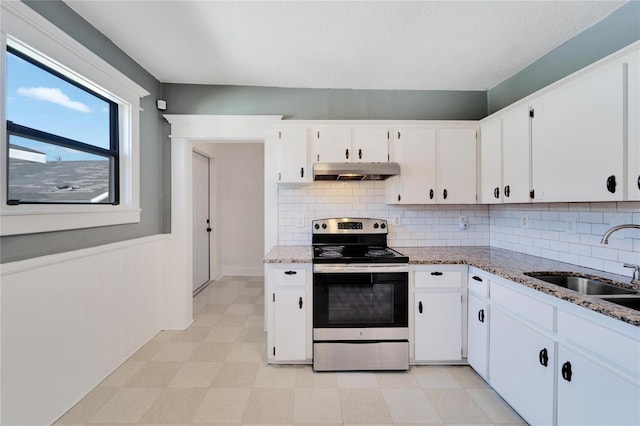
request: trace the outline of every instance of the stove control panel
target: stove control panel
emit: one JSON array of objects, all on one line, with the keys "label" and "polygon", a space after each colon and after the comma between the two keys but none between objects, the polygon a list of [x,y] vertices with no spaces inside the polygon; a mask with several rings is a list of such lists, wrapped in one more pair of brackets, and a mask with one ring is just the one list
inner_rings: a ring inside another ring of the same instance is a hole
[{"label": "stove control panel", "polygon": [[319,234],[384,234],[388,233],[387,226],[387,221],[383,219],[359,218],[328,218],[326,219],[320,219],[312,221],[312,234]]}]

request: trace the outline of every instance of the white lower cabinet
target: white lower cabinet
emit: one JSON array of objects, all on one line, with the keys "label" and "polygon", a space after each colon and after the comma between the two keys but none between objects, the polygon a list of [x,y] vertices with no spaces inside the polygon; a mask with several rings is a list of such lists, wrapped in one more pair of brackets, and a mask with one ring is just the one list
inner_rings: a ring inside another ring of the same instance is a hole
[{"label": "white lower cabinet", "polygon": [[310,286],[311,274],[310,265],[290,264],[268,264],[265,268],[265,275],[267,282],[267,292],[265,299],[267,311],[267,327],[268,339],[267,358],[270,363],[310,363],[312,356],[311,337],[311,290]]},{"label": "white lower cabinet", "polygon": [[468,353],[467,360],[471,367],[481,376],[486,379],[488,378],[489,325],[489,304],[477,296],[470,292],[468,299]]},{"label": "white lower cabinet", "polygon": [[561,345],[558,351],[558,402],[557,425],[640,425],[640,388],[638,384],[620,376],[604,366],[575,351],[566,348]]},{"label": "white lower cabinet", "polygon": [[415,267],[411,272],[414,289],[413,312],[413,337],[414,359],[416,363],[458,362],[462,361],[466,347],[466,326],[466,308],[464,294],[468,266],[462,265],[438,265],[436,266]]},{"label": "white lower cabinet", "polygon": [[554,340],[529,327],[503,311],[493,305],[490,327],[490,382],[493,387],[530,425],[553,425],[554,395]]}]

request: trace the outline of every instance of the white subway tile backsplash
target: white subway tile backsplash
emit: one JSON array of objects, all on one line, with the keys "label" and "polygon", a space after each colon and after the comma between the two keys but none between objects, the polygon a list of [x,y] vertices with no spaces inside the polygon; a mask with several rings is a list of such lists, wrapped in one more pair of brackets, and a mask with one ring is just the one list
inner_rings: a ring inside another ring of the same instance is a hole
[{"label": "white subway tile backsplash", "polygon": [[[602,236],[611,226],[624,223],[640,223],[640,202],[620,202],[616,203],[568,203],[501,205],[490,206],[490,245],[574,264],[629,276],[631,272],[622,266],[623,262],[640,263],[640,233],[633,229],[615,232],[610,238],[608,246],[600,243]],[[529,219],[527,228],[521,227],[520,218],[526,215]],[[575,229],[571,231],[568,227],[570,221],[575,221]],[[505,219],[511,217],[515,219]]]}]

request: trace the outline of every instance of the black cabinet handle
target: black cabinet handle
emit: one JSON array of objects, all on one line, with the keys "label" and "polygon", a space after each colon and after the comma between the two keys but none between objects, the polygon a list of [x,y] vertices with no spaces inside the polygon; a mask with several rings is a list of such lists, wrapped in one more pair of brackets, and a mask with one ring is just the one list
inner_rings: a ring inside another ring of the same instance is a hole
[{"label": "black cabinet handle", "polygon": [[301,167],[301,171],[300,174],[301,178],[304,178],[304,167]]},{"label": "black cabinet handle", "polygon": [[571,381],[572,373],[572,368],[571,363],[567,361],[563,365],[561,370],[562,378],[567,381],[569,382]]},{"label": "black cabinet handle", "polygon": [[421,301],[419,301],[418,308],[420,314],[424,313],[423,312],[423,306]]},{"label": "black cabinet handle", "polygon": [[297,274],[297,271],[289,270],[287,271],[285,271],[284,274],[287,275],[293,275]]},{"label": "black cabinet handle", "polygon": [[607,178],[607,182],[606,184],[607,190],[611,193],[615,193],[616,191],[616,186],[617,184],[615,175],[612,175]]},{"label": "black cabinet handle", "polygon": [[484,309],[482,309],[478,311],[478,320],[482,323],[484,323],[485,316]]},{"label": "black cabinet handle", "polygon": [[299,309],[302,309],[303,305],[303,301],[301,296],[299,299],[298,305],[299,303]]},{"label": "black cabinet handle", "polygon": [[637,186],[638,184],[638,189],[640,189],[640,174],[638,177]]},{"label": "black cabinet handle", "polygon": [[499,198],[499,187],[496,187],[494,190],[494,198],[497,198],[495,199]]},{"label": "black cabinet handle", "polygon": [[510,197],[510,185],[508,185],[504,187],[504,194],[506,198]]},{"label": "black cabinet handle", "polygon": [[443,275],[443,273],[438,271],[434,271],[436,272],[431,272],[431,275],[434,276],[439,276]]},{"label": "black cabinet handle", "polygon": [[443,191],[443,198],[446,199],[447,197],[447,191],[445,188]]},{"label": "black cabinet handle", "polygon": [[482,282],[483,280],[483,279],[477,276],[472,276],[472,279],[476,281]]},{"label": "black cabinet handle", "polygon": [[349,159],[349,149],[346,149],[345,153],[346,159]]},{"label": "black cabinet handle", "polygon": [[543,348],[539,353],[539,360],[540,364],[546,367],[548,366],[548,352],[546,348]]},{"label": "black cabinet handle", "polygon": [[[434,198],[434,190],[432,189],[430,189],[429,194],[429,198],[432,199]],[[639,179],[639,187],[640,185],[640,177]]]},{"label": "black cabinet handle", "polygon": [[397,197],[398,202],[402,201],[401,200],[401,196],[399,193]]},{"label": "black cabinet handle", "polygon": [[362,149],[359,149],[358,153],[359,159],[362,159]]}]

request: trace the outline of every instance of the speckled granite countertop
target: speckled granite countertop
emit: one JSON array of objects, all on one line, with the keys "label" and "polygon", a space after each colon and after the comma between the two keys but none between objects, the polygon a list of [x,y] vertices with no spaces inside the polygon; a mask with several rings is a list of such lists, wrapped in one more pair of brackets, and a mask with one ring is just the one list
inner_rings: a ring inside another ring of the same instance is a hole
[{"label": "speckled granite countertop", "polygon": [[[491,247],[482,246],[478,247],[392,247],[408,256],[411,264],[467,264],[542,292],[636,326],[640,326],[640,312],[590,296],[556,286],[523,274],[530,271],[549,272],[567,272],[571,274],[593,276],[630,289],[640,290],[640,286],[631,286],[627,277],[529,255]],[[265,256],[264,263],[312,263],[312,248],[308,246],[276,246]]]}]

